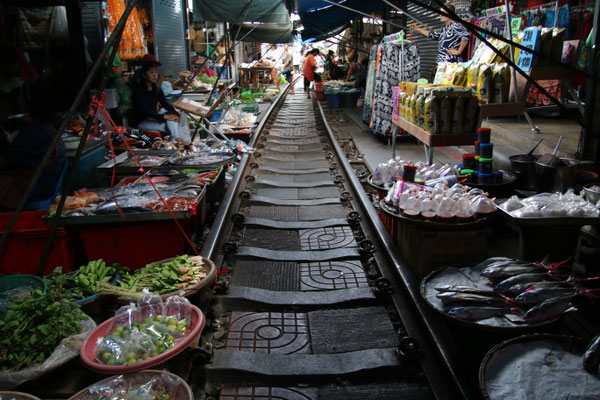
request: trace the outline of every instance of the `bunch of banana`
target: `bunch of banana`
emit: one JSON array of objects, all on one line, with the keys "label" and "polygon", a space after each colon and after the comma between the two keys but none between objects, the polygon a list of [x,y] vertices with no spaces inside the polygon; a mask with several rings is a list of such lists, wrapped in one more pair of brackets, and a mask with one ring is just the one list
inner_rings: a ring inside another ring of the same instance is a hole
[{"label": "bunch of banana", "polygon": [[90,295],[95,293],[99,290],[101,282],[109,282],[118,270],[113,266],[107,266],[105,261],[101,259],[91,261],[85,266],[79,268],[76,278],[84,294]]}]

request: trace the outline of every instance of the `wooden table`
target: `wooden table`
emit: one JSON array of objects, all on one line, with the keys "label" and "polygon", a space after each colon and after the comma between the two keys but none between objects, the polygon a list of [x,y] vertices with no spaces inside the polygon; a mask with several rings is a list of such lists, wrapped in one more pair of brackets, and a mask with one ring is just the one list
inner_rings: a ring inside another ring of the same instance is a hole
[{"label": "wooden table", "polygon": [[473,144],[477,139],[477,133],[463,134],[434,134],[430,133],[402,118],[392,120],[394,127],[392,131],[392,158],[395,158],[396,153],[395,148],[396,137],[400,129],[404,129],[403,130],[423,143],[428,163],[431,165],[433,161],[433,147],[440,146],[438,147],[469,145]]},{"label": "wooden table", "polygon": [[[238,68],[241,75],[241,83],[246,85],[250,84],[254,87],[258,87],[260,82],[261,83],[269,84],[271,79],[271,72],[273,67],[257,66],[249,68]],[[262,79],[261,76],[261,71],[262,73]]]}]

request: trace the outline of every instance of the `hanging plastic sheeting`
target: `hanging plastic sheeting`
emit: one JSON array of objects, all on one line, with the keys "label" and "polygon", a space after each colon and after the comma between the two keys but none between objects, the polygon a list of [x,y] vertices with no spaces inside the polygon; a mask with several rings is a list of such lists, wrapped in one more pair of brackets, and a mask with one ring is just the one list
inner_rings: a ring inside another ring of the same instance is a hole
[{"label": "hanging plastic sheeting", "polygon": [[[128,18],[118,49],[118,54],[121,60],[131,60],[141,58],[148,53],[140,20],[137,8],[134,7]],[[107,0],[107,9],[109,17],[109,31],[113,31],[121,16],[125,10],[125,4],[123,0]]]},{"label": "hanging plastic sheeting", "polygon": [[[317,38],[342,26],[354,19],[362,15],[348,9],[334,5],[324,1],[312,0],[297,0],[297,7],[304,29],[301,33],[303,39],[305,40],[312,37]],[[364,13],[368,13],[386,6],[381,0],[373,0],[369,1],[361,0],[335,0],[341,5]]]},{"label": "hanging plastic sheeting", "polygon": [[[255,24],[243,24],[238,35],[238,39],[243,37],[245,42],[274,43],[290,43],[294,42],[294,38],[291,26],[275,24],[268,24],[264,23],[255,28]],[[236,33],[239,25],[232,25],[232,32]]]},{"label": "hanging plastic sheeting", "polygon": [[[246,13],[245,8],[250,0],[194,0],[194,21],[203,21],[226,22],[236,23],[245,22],[258,22],[279,24],[292,26],[289,16],[289,12],[281,0],[252,0]],[[244,12],[246,16],[244,19]]]}]

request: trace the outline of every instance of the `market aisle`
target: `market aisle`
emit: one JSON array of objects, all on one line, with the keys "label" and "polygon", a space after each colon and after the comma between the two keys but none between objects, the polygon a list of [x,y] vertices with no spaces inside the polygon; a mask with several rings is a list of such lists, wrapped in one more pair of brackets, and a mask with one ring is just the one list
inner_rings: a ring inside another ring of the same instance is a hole
[{"label": "market aisle", "polygon": [[214,388],[224,385],[219,394],[221,400],[270,398],[291,399],[349,399],[353,398],[406,399],[431,398],[430,389],[417,383],[422,373],[418,365],[401,365],[396,352],[399,341],[397,331],[401,324],[391,307],[375,295],[368,283],[366,257],[359,244],[364,237],[358,225],[350,225],[348,217],[353,210],[342,193],[341,176],[336,174],[336,164],[323,128],[319,125],[313,101],[299,94],[289,95],[261,138],[245,186],[239,189],[239,205],[233,219],[237,222],[224,246],[224,268],[230,268],[228,294],[218,298],[214,308],[217,319],[212,325],[223,325],[213,335],[214,357],[199,375],[204,379],[204,390],[212,395]]}]

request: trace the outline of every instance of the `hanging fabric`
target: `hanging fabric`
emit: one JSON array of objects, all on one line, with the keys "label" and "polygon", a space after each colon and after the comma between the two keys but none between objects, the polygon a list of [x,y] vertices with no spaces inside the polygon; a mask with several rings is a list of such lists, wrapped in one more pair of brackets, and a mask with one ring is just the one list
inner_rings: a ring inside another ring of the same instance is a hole
[{"label": "hanging fabric", "polygon": [[[405,43],[402,45],[390,43],[385,43],[381,45],[381,49],[374,87],[373,106],[373,110],[371,126],[372,131],[378,135],[387,135],[391,134],[393,106],[394,87],[398,85],[402,77],[406,81],[415,81],[419,78],[420,70],[420,59],[418,47],[415,43]],[[403,72],[400,71],[400,65],[403,65]]]},{"label": "hanging fabric", "polygon": [[373,98],[375,81],[376,75],[377,57],[380,46],[376,45],[372,47],[369,58],[367,78],[365,90],[365,96],[363,106],[363,114],[362,119],[366,124],[370,124],[372,112]]}]

